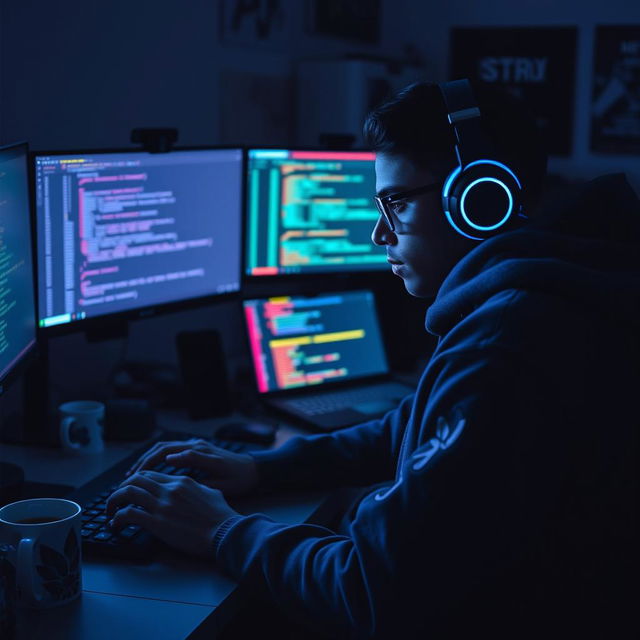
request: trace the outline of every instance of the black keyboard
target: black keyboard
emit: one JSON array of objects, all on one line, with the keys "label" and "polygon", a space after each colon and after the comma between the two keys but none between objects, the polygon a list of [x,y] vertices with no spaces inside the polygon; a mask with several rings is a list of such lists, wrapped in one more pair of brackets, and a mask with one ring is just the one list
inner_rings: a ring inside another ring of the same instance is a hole
[{"label": "black keyboard", "polygon": [[313,416],[337,412],[341,410],[371,403],[379,403],[387,399],[394,406],[412,390],[405,385],[393,381],[350,389],[346,389],[330,392],[318,392],[313,394],[294,397],[280,401],[290,410],[303,416]]},{"label": "black keyboard", "polygon": [[[144,449],[136,452],[87,484],[73,492],[68,498],[78,503],[82,508],[82,552],[85,557],[106,557],[123,559],[135,562],[147,562],[152,559],[159,545],[158,540],[139,526],[131,525],[116,531],[111,529],[107,524],[111,518],[106,513],[106,500],[118,487],[124,479],[124,474],[131,466],[151,445],[147,445]],[[207,438],[209,442],[221,448],[240,453],[256,450],[265,449],[265,445],[223,440],[216,438]],[[172,475],[188,475],[197,480],[203,479],[203,471],[181,468],[177,468],[165,463],[155,465],[154,470]],[[186,438],[183,433],[177,438],[175,434],[170,434],[170,439]],[[167,434],[162,438],[167,439]]]}]

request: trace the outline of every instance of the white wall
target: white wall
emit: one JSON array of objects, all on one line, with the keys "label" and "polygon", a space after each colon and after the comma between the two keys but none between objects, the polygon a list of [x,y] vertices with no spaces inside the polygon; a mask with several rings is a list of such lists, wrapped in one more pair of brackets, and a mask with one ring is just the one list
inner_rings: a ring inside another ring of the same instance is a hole
[{"label": "white wall", "polygon": [[[68,0],[48,3],[41,0],[3,0],[5,7],[0,32],[2,45],[0,91],[3,98],[0,138],[3,143],[26,138],[34,149],[102,148],[128,146],[130,129],[137,126],[178,126],[181,144],[210,144],[218,141],[221,98],[225,89],[218,80],[222,71],[233,70],[279,75],[291,74],[293,61],[302,56],[336,56],[355,51],[371,54],[398,53],[407,40],[399,26],[408,0],[383,0],[383,25],[381,47],[374,47],[337,39],[309,36],[305,31],[305,1],[289,0],[284,1],[293,26],[288,44],[272,49],[231,46],[220,42],[220,1],[213,0]],[[242,117],[242,104],[238,104],[238,117]]]}]

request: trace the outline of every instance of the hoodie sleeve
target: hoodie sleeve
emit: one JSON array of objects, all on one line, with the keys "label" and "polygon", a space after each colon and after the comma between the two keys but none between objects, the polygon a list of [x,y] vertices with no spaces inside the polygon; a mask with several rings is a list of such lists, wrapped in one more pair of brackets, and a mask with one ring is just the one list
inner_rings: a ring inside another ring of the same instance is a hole
[{"label": "hoodie sleeve", "polygon": [[328,489],[343,486],[367,486],[393,478],[401,440],[410,415],[414,394],[403,399],[398,408],[389,412],[382,418],[328,434],[294,437],[276,450],[250,453],[256,461],[263,489]]},{"label": "hoodie sleeve", "polygon": [[[361,501],[347,537],[312,524],[284,525],[259,514],[236,518],[214,544],[218,566],[239,581],[251,574],[290,617],[335,637],[389,638],[394,637],[427,637],[457,607],[474,616],[473,596],[508,572],[515,541],[526,546],[526,534],[513,530],[520,521],[514,507],[518,502],[519,458],[505,454],[521,425],[549,425],[542,393],[536,394],[536,380],[514,379],[515,362],[505,366],[497,356],[489,360],[471,352],[447,357],[426,376],[415,400],[422,413],[413,417],[422,434],[428,434],[399,467],[395,482],[371,492]],[[360,467],[347,474],[346,468],[352,459],[341,447],[320,447],[321,456],[339,452],[337,460],[340,478],[358,478]],[[382,423],[377,429],[377,438],[384,432]],[[356,438],[357,429],[345,437]],[[333,465],[333,459],[319,464]]]}]

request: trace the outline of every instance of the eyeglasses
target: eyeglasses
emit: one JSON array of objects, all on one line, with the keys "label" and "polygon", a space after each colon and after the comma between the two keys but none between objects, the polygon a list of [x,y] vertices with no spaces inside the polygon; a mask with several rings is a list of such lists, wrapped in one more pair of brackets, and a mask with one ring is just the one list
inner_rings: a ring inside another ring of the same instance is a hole
[{"label": "eyeglasses", "polygon": [[395,231],[395,224],[393,218],[393,205],[401,201],[414,196],[425,194],[440,188],[440,183],[433,183],[428,185],[405,191],[393,193],[382,197],[374,196],[374,200],[378,210],[385,220],[386,224],[392,232]]}]

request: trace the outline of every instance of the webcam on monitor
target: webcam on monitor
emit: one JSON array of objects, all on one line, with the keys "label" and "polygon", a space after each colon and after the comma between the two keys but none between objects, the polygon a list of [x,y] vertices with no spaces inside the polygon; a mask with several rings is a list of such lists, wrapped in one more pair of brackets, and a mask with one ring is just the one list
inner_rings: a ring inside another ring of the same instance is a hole
[{"label": "webcam on monitor", "polygon": [[135,144],[141,144],[145,151],[152,153],[162,153],[170,151],[178,140],[178,129],[174,128],[136,128],[131,131],[131,142]]}]

